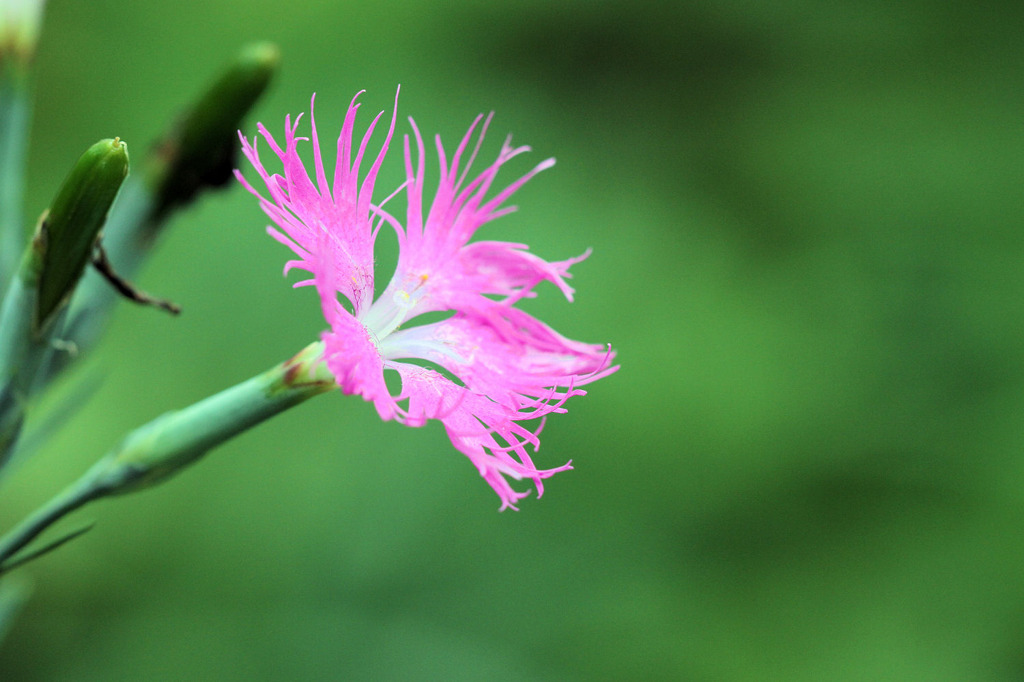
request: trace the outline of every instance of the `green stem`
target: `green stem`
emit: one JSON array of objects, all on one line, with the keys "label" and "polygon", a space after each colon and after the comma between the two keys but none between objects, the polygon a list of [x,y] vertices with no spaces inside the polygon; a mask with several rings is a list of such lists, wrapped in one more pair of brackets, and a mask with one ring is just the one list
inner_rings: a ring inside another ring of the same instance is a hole
[{"label": "green stem", "polygon": [[[64,312],[60,312],[46,330],[35,330],[35,311],[38,294],[37,283],[22,272],[14,277],[0,308],[0,470],[6,464],[19,436],[33,379],[38,369],[42,366],[53,351],[51,343],[51,330],[62,323]],[[29,271],[33,270],[32,266],[21,269]]]},{"label": "green stem", "polygon": [[0,295],[4,291],[17,268],[18,260],[27,239],[23,216],[24,173],[31,109],[29,79],[23,69],[18,64],[5,64],[0,58]]},{"label": "green stem", "polygon": [[214,447],[265,420],[313,396],[336,388],[336,383],[320,359],[323,349],[322,344],[317,341],[289,360],[263,373],[181,410],[164,414],[131,434],[105,459],[108,463],[104,480],[113,495],[130,492],[159,482],[197,460]]},{"label": "green stem", "polygon": [[164,414],[134,431],[79,479],[33,514],[0,540],[0,573],[13,557],[52,524],[88,502],[105,496],[131,493],[162,482],[187,466],[197,461],[211,449],[271,417],[314,396],[336,388],[336,382],[320,358],[324,347],[319,342],[310,345],[294,357],[263,373],[181,410]]}]

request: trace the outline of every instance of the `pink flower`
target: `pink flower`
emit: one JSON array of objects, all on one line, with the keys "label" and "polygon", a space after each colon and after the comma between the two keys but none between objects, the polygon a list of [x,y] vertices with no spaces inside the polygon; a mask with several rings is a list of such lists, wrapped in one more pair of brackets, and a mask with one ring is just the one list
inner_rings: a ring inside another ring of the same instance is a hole
[{"label": "pink flower", "polygon": [[[330,329],[323,333],[324,358],[342,390],[373,403],[381,417],[416,427],[433,418],[442,422],[454,446],[471,460],[502,500],[502,510],[528,494],[514,491],[507,478],[533,480],[540,497],[545,479],[572,466],[537,469],[526,448],[537,449],[545,415],[564,412],[568,398],[586,393],[580,387],[617,370],[610,348],[569,340],[514,305],[521,298],[535,296],[534,288],[546,279],[572,301],[569,268],[589,254],[550,263],[530,253],[524,244],[494,241],[468,242],[481,226],[515,209],[504,203],[529,179],[555,162],[549,158],[487,200],[500,167],[529,148],[504,145],[496,160],[467,183],[468,172],[491,118],[475,120],[449,161],[438,137],[440,180],[428,211],[424,206],[424,143],[412,120],[414,150],[407,135],[404,139],[407,210],[404,223],[370,200],[376,178],[393,135],[398,100],[387,137],[360,183],[359,174],[379,113],[355,149],[352,141],[358,94],[350,104],[338,142],[336,167],[332,183],[326,178],[311,104],[310,118],[316,179],[311,179],[297,152],[299,118],[287,118],[283,149],[261,124],[257,129],[283,165],[283,175],[268,173],[259,157],[255,143],[241,137],[243,151],[266,185],[265,197],[235,172],[277,227],[267,231],[297,255],[284,269],[300,268],[313,276],[294,285],[316,285]],[[397,268],[382,295],[374,300],[374,242],[382,225],[392,226],[400,243]],[[387,370],[397,373],[401,385],[394,394],[384,379]],[[450,312],[446,319],[417,324],[419,315]],[[463,160],[475,136],[475,146],[463,166]],[[538,420],[532,429],[523,424]]]}]

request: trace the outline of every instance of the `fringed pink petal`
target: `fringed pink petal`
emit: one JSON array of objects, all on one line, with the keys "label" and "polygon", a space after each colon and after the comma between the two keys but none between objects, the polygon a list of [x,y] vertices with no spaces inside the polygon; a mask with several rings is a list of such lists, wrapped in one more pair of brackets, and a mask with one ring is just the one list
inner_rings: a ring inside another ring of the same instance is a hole
[{"label": "fringed pink petal", "polygon": [[[381,112],[354,146],[358,92],[348,107],[338,141],[333,179],[329,184],[314,118],[315,95],[309,104],[314,166],[312,178],[298,154],[301,117],[286,117],[283,146],[261,125],[256,129],[283,167],[280,174],[267,171],[255,143],[241,137],[242,151],[264,183],[264,193],[235,173],[274,224],[267,232],[296,255],[284,269],[300,268],[312,275],[295,286],[315,285],[329,330],[323,333],[324,360],[342,390],[373,403],[381,418],[416,427],[433,419],[442,422],[454,447],[468,457],[501,500],[501,509],[512,508],[528,493],[516,491],[509,480],[530,480],[541,496],[544,479],[571,468],[571,462],[552,469],[538,469],[531,456],[540,446],[539,436],[547,415],[565,413],[568,399],[586,394],[581,387],[618,370],[611,347],[570,340],[514,305],[521,299],[534,297],[539,283],[549,281],[571,302],[570,268],[590,254],[551,263],[531,253],[525,244],[495,241],[468,242],[483,225],[515,210],[505,203],[528,181],[555,162],[548,158],[488,198],[501,167],[530,148],[505,141],[496,159],[475,176],[469,175],[493,116],[477,116],[449,159],[439,137],[435,138],[440,170],[438,184],[429,208],[424,206],[425,151],[423,138],[411,118],[412,135],[404,138],[406,217],[404,226],[388,211],[372,200],[374,185],[395,129],[397,96],[389,130],[368,171],[360,179],[360,170]],[[395,230],[399,247],[398,265],[384,293],[374,302],[374,246],[377,233],[385,222]],[[415,326],[415,317],[433,311],[451,311],[448,320]],[[394,395],[385,381],[385,371],[397,372],[401,387]],[[352,307],[340,303],[339,293]]]}]

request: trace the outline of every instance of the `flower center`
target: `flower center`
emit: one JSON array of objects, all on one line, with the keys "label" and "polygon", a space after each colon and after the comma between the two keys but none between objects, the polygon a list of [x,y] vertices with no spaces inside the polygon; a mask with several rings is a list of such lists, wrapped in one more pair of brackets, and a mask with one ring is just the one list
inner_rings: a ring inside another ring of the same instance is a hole
[{"label": "flower center", "polygon": [[429,278],[428,274],[424,273],[416,277],[407,277],[402,286],[397,288],[389,296],[392,286],[376,301],[372,305],[361,322],[374,333],[378,340],[382,340],[397,329],[403,322],[409,318],[410,314],[428,292],[425,285]]}]

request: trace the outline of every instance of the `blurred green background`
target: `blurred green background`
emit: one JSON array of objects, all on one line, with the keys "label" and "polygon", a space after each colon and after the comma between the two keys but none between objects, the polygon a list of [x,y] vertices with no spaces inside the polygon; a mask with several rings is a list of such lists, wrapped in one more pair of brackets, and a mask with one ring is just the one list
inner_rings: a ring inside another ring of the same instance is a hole
[{"label": "blurred green background", "polygon": [[[400,113],[453,144],[477,112],[498,112],[482,158],[492,158],[506,132],[537,151],[506,174],[507,181],[549,155],[559,161],[518,194],[519,212],[488,228],[485,238],[522,241],[550,260],[595,250],[575,271],[578,300],[570,306],[550,286],[528,308],[571,337],[615,344],[623,368],[548,423],[538,465],[575,464],[515,512],[497,513],[498,499],[436,425],[417,430],[379,421],[371,405],[344,395],[323,396],[247,433],[159,489],[89,507],[69,523],[97,520],[95,530],[21,572],[35,581],[34,596],[0,651],[2,680],[354,679],[453,680],[1010,680],[1024,677],[1024,55],[1020,3],[846,2],[336,2],[51,0],[39,53],[26,210],[37,216],[78,153],[98,138],[120,135],[136,157],[244,43],[264,38],[281,45],[283,70],[254,116],[276,132],[317,93],[321,136],[330,140],[354,91],[365,88],[362,122],[390,104],[401,82]],[[280,272],[288,252],[264,234],[265,218],[249,195],[234,187],[179,215],[139,284],[186,306],[180,319],[123,305],[98,360],[107,377],[97,395],[5,489],[0,521],[8,527],[77,475],[132,427],[262,371],[307,344],[324,327],[313,291],[292,291]],[[401,175],[400,155],[392,154],[378,187],[394,187]]]}]

